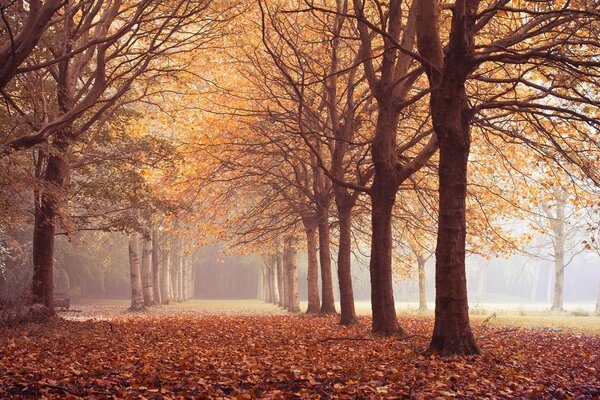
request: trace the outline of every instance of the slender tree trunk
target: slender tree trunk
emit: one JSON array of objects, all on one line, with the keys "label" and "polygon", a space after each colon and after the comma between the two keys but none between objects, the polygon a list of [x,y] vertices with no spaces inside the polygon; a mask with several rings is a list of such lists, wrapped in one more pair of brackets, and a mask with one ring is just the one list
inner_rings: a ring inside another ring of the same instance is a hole
[{"label": "slender tree trunk", "polygon": [[337,266],[340,296],[340,310],[341,308],[340,324],[346,326],[352,325],[358,322],[355,311],[351,271],[351,217],[352,207],[341,207],[338,205],[339,233],[339,244]]},{"label": "slender tree trunk", "polygon": [[68,144],[61,134],[54,140],[47,164],[44,179],[44,187],[40,198],[39,213],[35,218],[33,242],[33,271],[31,291],[32,302],[44,304],[49,309],[49,313],[53,315],[53,269],[55,234],[60,212],[60,206],[62,194],[61,192],[69,183]]},{"label": "slender tree trunk", "polygon": [[152,267],[153,289],[153,298],[154,304],[162,304],[161,298],[160,275],[160,271],[159,248],[158,244],[159,240],[159,234],[157,228],[153,226],[152,231]]},{"label": "slender tree trunk", "polygon": [[183,272],[185,260],[185,255],[182,250],[180,254],[179,260],[179,264],[177,270],[177,301],[179,302],[183,302],[184,300],[183,286],[184,284],[184,276]]},{"label": "slender tree trunk", "polygon": [[161,304],[170,304],[170,293],[169,286],[171,278],[170,277],[170,251],[168,243],[163,252],[164,261],[160,264],[160,268]]},{"label": "slender tree trunk", "polygon": [[443,90],[437,89],[431,100],[432,114],[436,117],[433,121],[440,145],[439,164],[439,207],[438,230],[436,253],[436,301],[434,331],[430,345],[430,352],[446,355],[464,355],[480,353],[471,330],[469,320],[465,260],[466,219],[467,172],[470,141],[468,110],[464,85],[458,97],[449,96]]},{"label": "slender tree trunk", "polygon": [[328,314],[334,314],[336,313],[333,289],[333,284],[331,262],[330,238],[328,214],[329,206],[328,204],[324,206],[320,206],[319,215],[318,232],[319,230],[319,257],[321,269],[322,296],[321,313]]},{"label": "slender tree trunk", "polygon": [[308,305],[306,313],[312,314],[312,313],[320,313],[320,298],[319,293],[318,270],[319,265],[317,255],[317,247],[316,228],[312,221],[308,221],[304,223],[307,244],[308,262],[307,278],[308,288]]},{"label": "slender tree trunk", "polygon": [[179,271],[181,262],[180,245],[180,239],[176,237],[172,239],[171,260],[171,292],[172,296],[171,300],[174,302],[180,302],[179,291]]},{"label": "slender tree trunk", "polygon": [[142,288],[143,292],[144,306],[149,306],[153,304],[153,294],[152,287],[153,289],[152,274],[152,267],[151,263],[152,257],[152,242],[150,237],[144,235],[143,239],[142,254]]},{"label": "slender tree trunk", "polygon": [[258,269],[257,296],[258,299],[263,301],[265,300],[264,281],[264,273],[265,273],[264,269],[265,269],[263,264],[260,264]]},{"label": "slender tree trunk", "polygon": [[277,305],[279,302],[278,279],[278,273],[276,260],[276,256],[271,256],[270,259],[271,263],[270,264],[271,269],[270,280],[270,286],[272,297],[270,302]]},{"label": "slender tree trunk", "polygon": [[299,301],[298,285],[297,268],[297,251],[292,243],[291,239],[288,239],[287,246],[287,264],[286,266],[288,282],[288,294],[289,298],[288,303],[288,311],[294,313],[300,312]]},{"label": "slender tree trunk", "polygon": [[279,301],[278,306],[286,308],[286,280],[285,269],[283,266],[283,262],[282,255],[278,248],[275,253],[278,283],[279,295]]},{"label": "slender tree trunk", "polygon": [[425,263],[425,259],[422,255],[417,255],[418,269],[418,274],[419,296],[419,311],[427,311],[426,288],[426,278]]},{"label": "slender tree trunk", "polygon": [[133,233],[129,235],[129,260],[130,268],[131,290],[131,302],[130,309],[135,311],[143,308],[143,303],[140,268],[139,243],[138,233]]},{"label": "slender tree trunk", "polygon": [[554,234],[554,253],[555,271],[554,292],[552,308],[553,311],[564,311],[563,297],[564,289],[564,278],[565,260],[564,256],[565,238],[565,203],[559,200],[556,205],[556,217],[552,222]]}]

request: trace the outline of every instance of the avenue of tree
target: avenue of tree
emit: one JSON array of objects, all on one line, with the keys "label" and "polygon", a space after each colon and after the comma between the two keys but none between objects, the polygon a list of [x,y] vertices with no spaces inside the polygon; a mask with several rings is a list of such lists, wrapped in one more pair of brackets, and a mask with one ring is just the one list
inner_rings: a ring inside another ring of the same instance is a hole
[{"label": "avenue of tree", "polygon": [[[56,237],[84,231],[124,232],[128,239],[132,310],[194,297],[194,260],[200,247],[224,242],[232,253],[260,255],[259,297],[299,313],[298,252],[307,252],[308,313],[339,313],[342,326],[356,324],[351,264],[353,250],[370,247],[369,258],[373,334],[403,335],[394,306],[393,275],[417,266],[421,309],[425,309],[425,262],[435,261],[435,323],[429,351],[444,355],[478,354],[480,350],[469,323],[465,259],[468,254],[497,255],[525,252],[532,239],[547,238],[555,267],[554,310],[562,311],[564,270],[578,253],[599,251],[600,191],[600,11],[599,1],[455,0],[272,0],[240,1],[127,0],[16,1],[1,5],[0,77],[1,239],[10,256],[30,252],[32,268],[29,302],[42,304],[53,314]],[[335,310],[333,269],[338,277],[340,310]],[[503,228],[518,220],[522,229]]]}]

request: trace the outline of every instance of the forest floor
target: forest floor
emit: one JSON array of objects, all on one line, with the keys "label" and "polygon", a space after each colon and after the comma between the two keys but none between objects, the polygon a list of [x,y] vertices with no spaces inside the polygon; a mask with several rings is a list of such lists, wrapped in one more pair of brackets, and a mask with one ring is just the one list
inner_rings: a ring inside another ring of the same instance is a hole
[{"label": "forest floor", "polygon": [[[404,338],[377,338],[370,335],[370,317],[360,317],[360,324],[349,328],[338,326],[336,316],[281,315],[279,308],[257,302],[230,302],[229,315],[221,315],[228,304],[193,301],[183,304],[155,307],[144,313],[123,313],[119,302],[107,305],[111,311],[103,308],[102,320],[72,320],[56,319],[44,324],[28,324],[0,331],[0,398],[203,398],[210,399],[309,398],[370,399],[491,398],[591,399],[600,397],[600,336],[538,328],[502,327],[478,321],[473,322],[473,330],[483,351],[481,356],[443,358],[424,354],[434,322],[429,316],[400,316],[400,322],[409,335]],[[81,318],[89,316],[87,307],[101,307],[91,303],[78,314]]]}]

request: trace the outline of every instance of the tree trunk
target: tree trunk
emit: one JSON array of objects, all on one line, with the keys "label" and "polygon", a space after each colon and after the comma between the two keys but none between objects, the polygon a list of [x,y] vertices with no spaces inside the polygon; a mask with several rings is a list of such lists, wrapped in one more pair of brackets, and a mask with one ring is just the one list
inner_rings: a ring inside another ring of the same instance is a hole
[{"label": "tree trunk", "polygon": [[286,280],[285,269],[283,266],[283,262],[282,255],[280,252],[279,247],[275,253],[278,283],[279,295],[279,299],[278,306],[286,308]]},{"label": "tree trunk", "polygon": [[351,217],[352,207],[342,207],[338,206],[339,232],[339,243],[337,265],[338,277],[340,296],[340,307],[341,309],[340,324],[346,326],[352,325],[358,322],[355,311],[351,271]]},{"label": "tree trunk", "polygon": [[151,263],[152,257],[152,242],[149,236],[144,235],[143,239],[142,254],[142,286],[143,294],[144,306],[148,306],[153,305],[153,294],[152,267]]},{"label": "tree trunk", "polygon": [[184,300],[183,286],[184,284],[184,276],[183,272],[185,260],[185,254],[181,251],[179,259],[179,263],[177,269],[177,301],[179,302],[183,302]]},{"label": "tree trunk", "polygon": [[154,304],[162,304],[161,298],[160,275],[160,271],[159,248],[158,244],[159,236],[158,231],[156,227],[152,227],[152,267],[153,289],[153,298]]},{"label": "tree trunk", "polygon": [[69,146],[66,140],[62,138],[62,134],[54,140],[46,168],[44,183],[39,205],[39,214],[35,217],[33,243],[33,271],[31,291],[32,302],[44,304],[53,315],[53,268],[55,233],[60,213],[61,191],[68,185],[69,177],[68,150]]},{"label": "tree trunk", "polygon": [[299,302],[298,283],[296,257],[297,259],[297,252],[292,243],[292,239],[288,239],[286,251],[287,256],[286,268],[288,283],[288,311],[294,313],[300,312]]},{"label": "tree trunk", "polygon": [[131,290],[131,302],[130,309],[135,311],[143,308],[142,288],[141,283],[140,268],[139,245],[138,233],[133,233],[129,235],[129,260],[130,268]]},{"label": "tree trunk", "polygon": [[427,311],[426,288],[426,279],[425,262],[425,258],[419,254],[417,255],[418,269],[418,275],[419,297],[419,311]]},{"label": "tree trunk", "polygon": [[458,355],[479,354],[480,350],[476,344],[470,326],[469,320],[465,260],[466,220],[467,171],[470,143],[468,109],[465,92],[463,87],[458,97],[447,96],[447,92],[438,89],[432,96],[431,104],[432,114],[436,117],[433,121],[440,145],[439,164],[439,207],[438,230],[436,253],[436,301],[434,331],[430,345],[430,352],[445,355]]},{"label": "tree trunk", "polygon": [[554,311],[564,311],[563,297],[564,289],[564,277],[565,261],[564,257],[565,237],[565,203],[559,200],[556,205],[556,217],[552,222],[554,234],[554,252],[555,272],[554,291],[553,302],[551,310]]},{"label": "tree trunk", "polygon": [[270,282],[270,286],[272,298],[271,299],[271,303],[275,304],[279,303],[278,280],[278,273],[276,261],[276,256],[270,256],[271,261],[270,266],[271,267]]},{"label": "tree trunk", "polygon": [[331,263],[330,240],[328,213],[328,204],[325,206],[320,206],[319,215],[318,232],[319,230],[319,259],[321,268],[322,300],[321,308],[320,312],[326,314],[334,314],[336,313],[333,289],[333,284]]},{"label": "tree trunk", "polygon": [[180,239],[176,237],[172,239],[171,260],[171,292],[172,296],[171,300],[174,302],[180,302],[179,291],[179,271],[181,262],[180,245]]},{"label": "tree trunk", "polygon": [[319,293],[318,270],[319,265],[317,255],[317,249],[316,226],[310,221],[305,221],[304,225],[307,243],[308,263],[307,275],[308,291],[308,305],[306,313],[312,314],[320,312],[320,298]]},{"label": "tree trunk", "polygon": [[168,244],[164,248],[163,255],[164,259],[160,268],[161,304],[170,304],[170,293],[169,286],[171,278],[170,277],[170,250]]},{"label": "tree trunk", "polygon": [[392,278],[392,257],[391,253],[392,243],[392,233],[391,226],[392,210],[395,200],[395,190],[390,190],[387,184],[382,179],[381,175],[376,175],[373,183],[372,196],[372,234],[370,268],[372,313],[373,317],[372,328],[373,333],[387,335],[402,335],[403,333],[398,323],[395,309]]}]

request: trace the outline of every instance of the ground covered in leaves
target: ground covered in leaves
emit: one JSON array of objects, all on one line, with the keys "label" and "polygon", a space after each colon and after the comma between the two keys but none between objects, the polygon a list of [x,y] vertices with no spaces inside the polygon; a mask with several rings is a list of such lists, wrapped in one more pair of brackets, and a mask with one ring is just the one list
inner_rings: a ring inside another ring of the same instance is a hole
[{"label": "ground covered in leaves", "polygon": [[0,398],[220,398],[245,399],[272,398],[378,399],[389,398],[598,398],[600,394],[600,337],[521,328],[500,328],[475,323],[474,329],[485,354],[477,357],[441,358],[422,354],[432,329],[432,320],[428,318],[401,318],[401,324],[411,336],[403,339],[373,338],[369,333],[369,319],[362,316],[360,326],[349,328],[338,327],[336,317],[284,316],[158,316],[113,318],[109,321],[67,321],[59,319],[44,324],[21,326],[0,334]]}]

